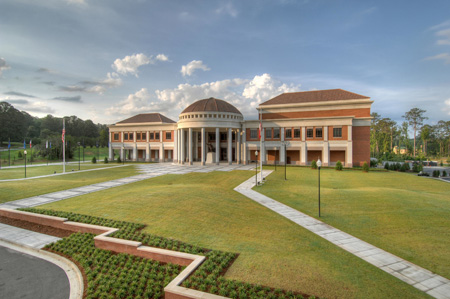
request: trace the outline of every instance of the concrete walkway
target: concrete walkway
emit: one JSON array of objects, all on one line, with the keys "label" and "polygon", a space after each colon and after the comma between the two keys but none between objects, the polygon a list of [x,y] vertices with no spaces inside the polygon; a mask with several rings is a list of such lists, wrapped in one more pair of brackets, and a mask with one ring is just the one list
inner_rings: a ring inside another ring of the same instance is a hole
[{"label": "concrete walkway", "polygon": [[[450,299],[450,280],[440,276],[396,256],[374,246],[320,221],[283,204],[257,192],[251,189],[255,186],[255,176],[249,179],[234,189],[252,200],[266,207],[312,232],[373,265],[426,293],[429,295],[439,299]],[[267,177],[272,171],[263,171],[264,177]]]}]

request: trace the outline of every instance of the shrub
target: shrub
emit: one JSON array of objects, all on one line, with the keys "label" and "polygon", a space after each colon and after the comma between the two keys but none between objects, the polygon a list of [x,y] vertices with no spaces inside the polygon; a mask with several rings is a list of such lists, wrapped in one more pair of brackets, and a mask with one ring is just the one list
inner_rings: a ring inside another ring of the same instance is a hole
[{"label": "shrub", "polygon": [[92,163],[95,164],[97,161],[96,157],[94,156],[92,159]]},{"label": "shrub", "polygon": [[121,163],[122,162],[120,156],[117,158],[117,163]]},{"label": "shrub", "polygon": [[378,163],[377,160],[371,159],[370,162],[370,167],[377,167]]},{"label": "shrub", "polygon": [[105,164],[109,163],[109,161],[107,157],[104,158],[104,162]]},{"label": "shrub", "polygon": [[410,166],[408,162],[407,164],[406,161],[404,164],[406,172],[407,171],[411,170],[410,169]]},{"label": "shrub", "polygon": [[388,170],[389,170],[389,166],[390,167],[389,163],[386,162],[384,166],[385,169]]},{"label": "shrub", "polygon": [[440,162],[440,165],[442,168],[443,164],[442,159]]},{"label": "shrub", "polygon": [[442,177],[446,177],[447,176],[447,172],[444,170],[443,169],[442,176]]},{"label": "shrub", "polygon": [[23,156],[22,151],[18,151],[18,158],[22,158]]},{"label": "shrub", "polygon": [[406,163],[404,163],[400,168],[400,172],[406,172]]},{"label": "shrub", "polygon": [[335,169],[339,171],[342,171],[343,167],[341,162],[338,160],[336,163]]},{"label": "shrub", "polygon": [[438,170],[434,170],[432,174],[433,177],[439,177],[440,175],[440,171]]},{"label": "shrub", "polygon": [[311,163],[311,168],[313,169],[317,169],[317,164],[315,160],[314,159]]},{"label": "shrub", "polygon": [[362,168],[364,172],[368,172],[369,170],[369,166],[367,162],[364,162]]}]

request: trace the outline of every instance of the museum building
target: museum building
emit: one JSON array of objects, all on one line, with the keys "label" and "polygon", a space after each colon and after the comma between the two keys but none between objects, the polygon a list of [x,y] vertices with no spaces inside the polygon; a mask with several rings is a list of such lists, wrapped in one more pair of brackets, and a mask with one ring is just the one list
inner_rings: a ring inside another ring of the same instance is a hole
[{"label": "museum building", "polygon": [[[110,137],[109,159],[114,160],[118,154],[122,160],[141,161],[168,162],[191,165],[195,162],[202,165],[225,163],[247,164],[260,159],[266,164],[281,164],[308,165],[313,160],[321,159],[324,166],[333,166],[339,159],[345,167],[359,166],[370,160],[370,111],[373,101],[368,97],[340,89],[284,93],[257,106],[258,120],[246,120],[238,109],[226,101],[214,98],[198,100],[183,110],[176,122],[158,113],[139,114],[109,126]],[[260,119],[262,126],[261,135],[259,131]]]}]

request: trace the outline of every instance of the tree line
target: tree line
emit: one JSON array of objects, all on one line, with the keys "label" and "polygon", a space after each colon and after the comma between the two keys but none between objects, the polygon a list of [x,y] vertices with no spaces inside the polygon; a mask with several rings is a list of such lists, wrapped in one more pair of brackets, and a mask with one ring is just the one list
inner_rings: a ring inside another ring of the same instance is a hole
[{"label": "tree line", "polygon": [[[61,137],[62,133],[63,119],[49,115],[42,118],[34,117],[24,111],[20,111],[8,102],[0,102],[0,146],[4,147],[8,145],[9,141],[14,142],[25,142],[28,148],[31,139],[33,147],[37,145],[39,149],[46,149],[51,143],[53,148],[59,148],[62,144]],[[96,146],[104,147],[108,145],[109,137],[109,130],[107,126],[103,124],[95,124],[90,120],[83,120],[75,116],[65,117],[66,140],[74,146],[79,142],[85,146],[95,147]]]},{"label": "tree line", "polygon": [[[418,159],[424,159],[432,157],[438,158],[450,156],[450,121],[440,120],[434,125],[424,123],[427,119],[425,110],[418,108],[413,108],[401,117],[405,120],[400,124],[389,118],[384,118],[376,112],[372,113],[371,130],[370,141],[372,157],[388,160],[392,158],[395,146],[399,150],[404,149],[406,153],[405,156]],[[409,135],[410,129],[413,133],[412,137]]]}]

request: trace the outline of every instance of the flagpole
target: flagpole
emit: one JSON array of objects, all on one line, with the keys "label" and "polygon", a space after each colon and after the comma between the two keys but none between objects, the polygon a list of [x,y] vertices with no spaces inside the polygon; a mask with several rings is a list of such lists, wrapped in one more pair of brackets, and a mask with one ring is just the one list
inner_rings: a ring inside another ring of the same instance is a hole
[{"label": "flagpole", "polygon": [[9,167],[10,165],[10,147],[11,147],[10,143],[10,139],[9,137],[8,151],[9,153],[8,154],[9,160],[8,158],[9,162]]},{"label": "flagpole", "polygon": [[263,167],[262,169],[263,161],[263,154],[265,155],[265,150],[264,152],[262,151],[263,141],[262,143],[263,135],[262,118],[262,112],[261,107],[259,111],[260,125],[260,184],[264,183],[263,182]]},{"label": "flagpole", "polygon": [[65,173],[65,120],[63,117],[63,129],[62,134],[63,150],[63,173]]}]

